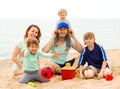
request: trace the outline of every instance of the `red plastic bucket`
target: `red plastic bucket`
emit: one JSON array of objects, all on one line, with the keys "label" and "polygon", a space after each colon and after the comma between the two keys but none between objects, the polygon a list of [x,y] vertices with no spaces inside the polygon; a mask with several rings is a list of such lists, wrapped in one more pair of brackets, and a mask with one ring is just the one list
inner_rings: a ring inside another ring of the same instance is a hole
[{"label": "red plastic bucket", "polygon": [[111,75],[106,75],[106,79],[107,81],[111,81],[113,78],[113,76]]},{"label": "red plastic bucket", "polygon": [[61,69],[62,79],[62,80],[73,79],[75,76],[75,69]]}]

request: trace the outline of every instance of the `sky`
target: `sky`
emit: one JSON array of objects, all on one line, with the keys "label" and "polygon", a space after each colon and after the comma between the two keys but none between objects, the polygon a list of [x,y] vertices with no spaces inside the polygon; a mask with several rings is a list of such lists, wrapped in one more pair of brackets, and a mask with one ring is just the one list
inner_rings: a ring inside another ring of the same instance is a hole
[{"label": "sky", "polygon": [[64,8],[66,9],[68,13],[67,18],[74,19],[94,19],[92,18],[99,19],[120,19],[120,0],[0,0],[0,19],[54,19],[58,18],[58,14],[57,14],[59,9]]}]

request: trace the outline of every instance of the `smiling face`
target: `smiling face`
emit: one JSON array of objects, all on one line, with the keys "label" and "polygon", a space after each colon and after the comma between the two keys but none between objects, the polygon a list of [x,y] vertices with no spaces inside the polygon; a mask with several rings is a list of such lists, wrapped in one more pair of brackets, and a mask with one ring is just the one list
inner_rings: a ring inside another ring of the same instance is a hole
[{"label": "smiling face", "polygon": [[27,38],[35,38],[40,42],[41,33],[40,28],[36,25],[33,24],[28,27],[24,36],[25,40]]},{"label": "smiling face", "polygon": [[93,39],[95,38],[88,38],[84,40],[84,41],[87,46],[91,46],[94,45],[95,40]]},{"label": "smiling face", "polygon": [[61,28],[57,30],[58,34],[59,34],[59,38],[65,38],[68,32],[68,29],[64,27],[61,27]]},{"label": "smiling face", "polygon": [[38,48],[39,47],[35,44],[31,44],[28,48],[31,54],[35,54],[37,52]]},{"label": "smiling face", "polygon": [[89,32],[85,33],[83,37],[84,43],[85,45],[90,46],[94,45],[95,40],[95,36],[92,32]]},{"label": "smiling face", "polygon": [[58,15],[60,18],[60,20],[66,20],[67,12],[65,9],[61,9],[58,11]]},{"label": "smiling face", "polygon": [[31,54],[35,54],[37,51],[39,47],[39,43],[37,39],[35,38],[30,38],[32,39],[28,39],[27,42],[27,47],[29,50]]},{"label": "smiling face", "polygon": [[29,31],[27,32],[28,34],[28,38],[36,38],[38,35],[38,29],[35,27],[31,27]]},{"label": "smiling face", "polygon": [[66,14],[65,13],[61,13],[59,14],[60,20],[65,20],[66,18]]}]

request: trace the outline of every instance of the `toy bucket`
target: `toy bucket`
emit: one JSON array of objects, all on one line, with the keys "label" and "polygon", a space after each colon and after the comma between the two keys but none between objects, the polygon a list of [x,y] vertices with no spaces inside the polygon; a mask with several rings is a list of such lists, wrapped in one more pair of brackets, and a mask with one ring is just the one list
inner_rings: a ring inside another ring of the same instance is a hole
[{"label": "toy bucket", "polygon": [[111,81],[113,78],[113,76],[111,75],[106,75],[106,79],[107,81]]},{"label": "toy bucket", "polygon": [[71,79],[75,77],[75,69],[63,69],[65,68],[61,69],[62,79],[63,80]]}]

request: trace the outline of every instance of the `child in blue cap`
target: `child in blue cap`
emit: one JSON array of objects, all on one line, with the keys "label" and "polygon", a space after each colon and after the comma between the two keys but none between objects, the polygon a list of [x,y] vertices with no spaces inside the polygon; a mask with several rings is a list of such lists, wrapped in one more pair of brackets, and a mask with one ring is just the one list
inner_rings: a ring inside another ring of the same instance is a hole
[{"label": "child in blue cap", "polygon": [[[57,21],[57,26],[59,25],[60,22],[64,22],[67,23],[68,26],[67,26],[67,28],[69,30],[72,27],[70,26],[70,22],[66,19],[67,13],[66,9],[61,9],[58,11],[58,15],[60,17],[60,20]],[[68,51],[70,49],[71,38],[69,33],[67,34],[67,37],[66,37],[66,51]],[[56,46],[59,46],[57,44],[58,43],[58,36],[56,36],[55,40],[54,40],[54,43]],[[57,28],[59,28],[57,27]],[[68,31],[69,32],[69,31]]]}]

